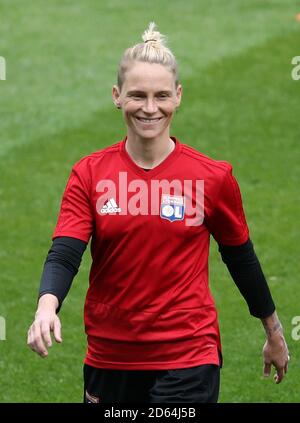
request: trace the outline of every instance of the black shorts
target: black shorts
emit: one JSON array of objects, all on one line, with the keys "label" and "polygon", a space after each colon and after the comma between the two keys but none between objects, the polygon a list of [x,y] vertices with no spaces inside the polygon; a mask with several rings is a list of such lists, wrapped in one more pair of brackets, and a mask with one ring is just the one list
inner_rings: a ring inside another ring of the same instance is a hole
[{"label": "black shorts", "polygon": [[187,368],[171,370],[125,370],[103,369],[95,368],[86,364],[84,366],[84,402],[87,403],[157,403],[216,403],[218,399],[220,379],[220,368],[218,365],[210,364]]}]

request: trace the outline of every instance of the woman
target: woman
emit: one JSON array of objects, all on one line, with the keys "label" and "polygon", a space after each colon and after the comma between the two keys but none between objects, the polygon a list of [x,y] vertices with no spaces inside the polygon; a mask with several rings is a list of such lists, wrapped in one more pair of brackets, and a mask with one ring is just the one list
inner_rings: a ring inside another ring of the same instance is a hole
[{"label": "woman", "polygon": [[122,112],[127,128],[127,135],[122,141],[82,159],[73,168],[63,198],[57,225],[53,234],[53,244],[46,260],[42,277],[39,302],[35,320],[29,330],[28,345],[44,358],[48,355],[47,347],[51,346],[50,331],[54,332],[55,341],[61,342],[60,321],[57,314],[79,267],[82,255],[91,237],[91,252],[93,260],[90,275],[90,283],[85,304],[85,326],[88,339],[88,348],[84,368],[85,402],[155,402],[160,403],[183,402],[218,402],[221,349],[216,309],[208,285],[208,256],[210,234],[218,243],[222,258],[248,304],[251,314],[261,319],[266,329],[267,339],[264,347],[265,375],[270,374],[272,364],[277,368],[276,383],[280,382],[287,370],[288,352],[272,298],[249,237],[238,185],[232,174],[231,164],[212,160],[170,136],[170,126],[174,113],[180,104],[182,93],[176,61],[171,51],[165,46],[163,38],[152,22],[143,35],[143,42],[126,50],[120,63],[117,85],[113,87],[113,102]]}]

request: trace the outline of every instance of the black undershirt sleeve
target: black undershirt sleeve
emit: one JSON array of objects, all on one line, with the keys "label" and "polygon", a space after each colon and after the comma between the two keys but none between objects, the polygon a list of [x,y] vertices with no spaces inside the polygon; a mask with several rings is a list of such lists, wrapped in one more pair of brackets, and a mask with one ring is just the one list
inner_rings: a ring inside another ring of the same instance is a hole
[{"label": "black undershirt sleeve", "polygon": [[88,243],[78,239],[70,237],[56,237],[54,240],[46,258],[41,279],[38,299],[39,298],[46,293],[50,293],[54,295],[58,298],[59,304],[57,311],[58,312],[71,286],[73,280],[78,271],[82,257]]},{"label": "black undershirt sleeve", "polygon": [[251,315],[258,318],[264,318],[270,316],[275,310],[275,306],[266,280],[257,257],[254,250],[253,245],[249,238],[248,241],[240,246],[231,246],[219,245],[219,250],[223,261],[226,265],[234,281],[242,295],[246,301]]}]

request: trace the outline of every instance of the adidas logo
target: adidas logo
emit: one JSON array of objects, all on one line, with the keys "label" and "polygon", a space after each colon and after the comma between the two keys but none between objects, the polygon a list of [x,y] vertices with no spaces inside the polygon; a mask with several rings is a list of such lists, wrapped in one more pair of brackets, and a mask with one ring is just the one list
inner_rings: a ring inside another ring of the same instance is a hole
[{"label": "adidas logo", "polygon": [[121,212],[121,208],[119,207],[114,199],[115,198],[110,198],[103,206],[101,210],[101,213],[104,214],[108,214],[112,213]]}]

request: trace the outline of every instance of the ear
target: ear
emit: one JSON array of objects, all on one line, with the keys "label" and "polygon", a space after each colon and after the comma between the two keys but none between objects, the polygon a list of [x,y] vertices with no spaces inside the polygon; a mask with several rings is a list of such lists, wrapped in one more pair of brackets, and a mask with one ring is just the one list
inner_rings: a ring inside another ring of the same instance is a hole
[{"label": "ear", "polygon": [[112,89],[112,98],[114,103],[116,107],[120,109],[121,108],[120,103],[120,94],[119,89],[117,85],[114,85]]},{"label": "ear", "polygon": [[176,107],[177,109],[180,105],[182,96],[182,85],[179,84],[176,89]]}]

